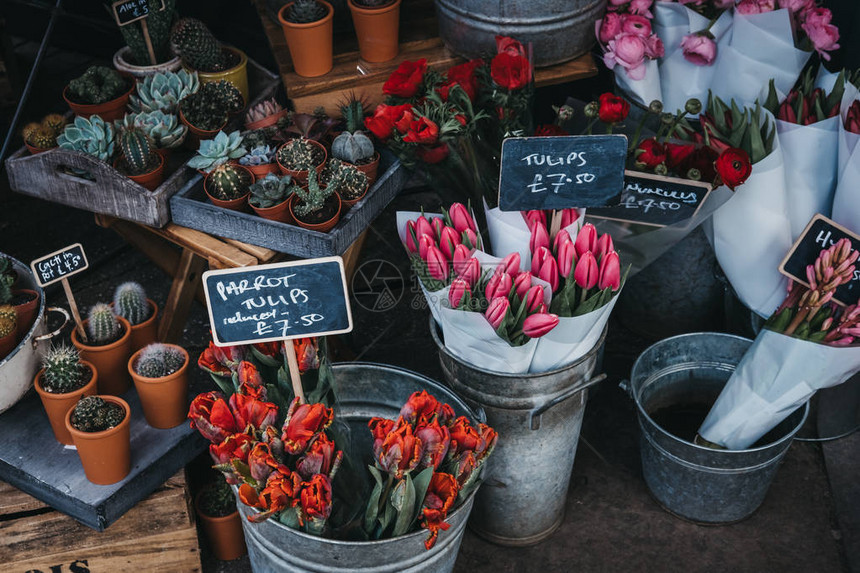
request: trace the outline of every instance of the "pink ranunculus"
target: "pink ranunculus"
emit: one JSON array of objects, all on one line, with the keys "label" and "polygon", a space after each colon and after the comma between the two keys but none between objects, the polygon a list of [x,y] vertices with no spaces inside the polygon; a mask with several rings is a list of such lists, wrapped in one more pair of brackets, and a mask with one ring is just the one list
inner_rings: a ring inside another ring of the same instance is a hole
[{"label": "pink ranunculus", "polygon": [[607,12],[602,20],[597,20],[595,24],[595,33],[601,44],[606,44],[612,39],[619,35],[622,31],[622,27],[623,15],[615,12]]},{"label": "pink ranunculus", "polygon": [[831,24],[832,15],[829,9],[823,8],[812,8],[803,13],[803,20],[802,27],[812,43],[815,50],[820,54],[822,58],[828,61],[830,60],[830,56],[827,52],[838,49],[839,32],[837,27]]},{"label": "pink ranunculus", "polygon": [[648,41],[640,35],[632,33],[623,33],[608,42],[606,52],[604,56],[604,61],[608,68],[612,69],[617,65],[623,67],[632,81],[644,79],[646,70],[645,65],[646,53],[649,49]]},{"label": "pink ranunculus", "polygon": [[696,34],[690,34],[683,37],[680,45],[683,51],[683,55],[686,60],[698,66],[709,66],[713,64],[717,54],[717,45],[715,41],[706,35]]},{"label": "pink ranunculus", "polygon": [[662,41],[656,34],[653,34],[646,39],[647,48],[646,46],[646,56],[649,58],[654,59],[663,57],[665,53],[664,45]]},{"label": "pink ranunculus", "polygon": [[650,19],[653,15],[650,10],[653,4],[653,0],[631,0],[628,10],[632,14],[643,16]]},{"label": "pink ranunculus", "polygon": [[527,317],[524,321],[523,326],[523,333],[530,338],[538,338],[544,336],[556,327],[559,322],[559,318],[556,314],[542,313],[537,313]]},{"label": "pink ranunculus", "polygon": [[646,17],[630,14],[622,16],[622,32],[639,34],[640,36],[647,37],[651,35],[652,30],[650,21]]},{"label": "pink ranunculus", "polygon": [[778,0],[779,7],[788,10],[793,13],[801,12],[809,8],[814,8],[814,0]]},{"label": "pink ranunculus", "polygon": [[745,15],[750,15],[759,14],[772,11],[774,7],[773,4],[766,1],[756,0],[741,0],[735,7],[736,12]]},{"label": "pink ranunculus", "polygon": [[498,329],[505,317],[509,309],[510,304],[507,298],[503,297],[499,297],[492,300],[484,314],[489,323],[494,329]]}]

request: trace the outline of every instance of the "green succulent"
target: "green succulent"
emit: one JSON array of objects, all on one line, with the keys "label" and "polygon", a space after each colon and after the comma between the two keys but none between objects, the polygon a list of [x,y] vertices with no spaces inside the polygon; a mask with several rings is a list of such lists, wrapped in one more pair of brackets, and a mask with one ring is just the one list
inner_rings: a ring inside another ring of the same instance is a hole
[{"label": "green succulent", "polygon": [[247,153],[247,149],[243,145],[243,138],[238,130],[228,134],[220,130],[215,138],[210,140],[201,140],[197,154],[189,160],[188,166],[195,169],[210,172],[220,165],[226,164],[230,159],[239,159]]},{"label": "green succulent", "polygon": [[282,203],[294,193],[294,186],[291,178],[288,174],[280,177],[270,173],[266,175],[263,179],[257,181],[250,186],[251,195],[249,201],[254,207],[261,208],[268,208],[273,207]]},{"label": "green succulent", "polygon": [[336,159],[331,159],[322,173],[322,180],[330,188],[339,193],[342,198],[348,200],[353,200],[362,196],[367,189],[369,181],[366,175],[355,166]]},{"label": "green succulent", "polygon": [[160,343],[153,343],[143,348],[133,366],[135,372],[139,375],[148,378],[161,378],[167,376],[176,372],[182,368],[186,361],[185,355],[181,350],[174,346]]},{"label": "green succulent", "polygon": [[183,69],[176,72],[160,72],[144,78],[137,83],[136,92],[130,96],[129,105],[130,110],[134,112],[146,112],[158,110],[168,113],[176,113],[179,101],[189,95],[197,92],[200,88],[200,82],[196,71],[187,71]]},{"label": "green succulent", "polygon": [[265,165],[272,164],[275,160],[276,149],[273,149],[267,145],[253,147],[247,154],[239,159],[239,163],[242,165]]},{"label": "green succulent", "polygon": [[251,123],[256,122],[283,111],[284,109],[274,98],[270,98],[254,105],[247,111],[245,119],[246,123]]},{"label": "green succulent", "polygon": [[[175,0],[148,0],[149,13],[146,19],[148,33],[157,63],[163,63],[171,58],[170,47],[170,30],[175,14]],[[130,63],[141,66],[148,66],[152,64],[143,33],[141,22],[137,21],[124,26],[120,26],[120,31],[131,52]]]},{"label": "green succulent", "polygon": [[73,409],[70,419],[72,426],[82,432],[98,432],[107,430],[120,424],[125,417],[125,409],[118,404],[107,401],[97,396],[88,396],[82,398]]},{"label": "green succulent", "polygon": [[80,362],[79,352],[73,347],[63,345],[51,348],[42,360],[42,366],[44,370],[41,380],[41,386],[47,393],[67,393],[82,388],[89,381],[90,373],[86,366]]},{"label": "green succulent", "polygon": [[150,138],[158,149],[170,149],[179,147],[184,141],[188,130],[187,126],[181,123],[177,116],[160,110],[155,111],[126,114],[123,119],[116,122],[116,128],[137,128],[143,130]]},{"label": "green succulent", "polygon": [[237,168],[229,164],[223,164],[218,166],[208,175],[206,180],[208,190],[213,197],[226,201],[233,200],[240,198],[247,194],[253,179],[250,173],[243,168]]},{"label": "green succulent", "polygon": [[77,103],[94,105],[104,103],[117,98],[124,94],[129,86],[125,79],[115,70],[102,66],[90,66],[83,75],[71,81],[68,86],[69,97]]},{"label": "green succulent", "polygon": [[174,26],[171,33],[171,41],[176,52],[188,66],[196,70],[206,72],[215,72],[222,71],[228,68],[228,61],[220,44],[205,24],[199,20],[192,18],[182,18]]},{"label": "green succulent", "polygon": [[318,180],[317,175],[315,170],[311,169],[309,172],[307,190],[297,186],[293,189],[299,200],[293,206],[294,211],[298,216],[306,217],[311,214],[320,211],[325,206],[326,200],[336,191],[332,188],[321,186]]},{"label": "green succulent", "polygon": [[73,123],[67,125],[62,134],[58,135],[57,142],[59,147],[89,154],[103,161],[107,161],[114,155],[115,141],[115,131],[113,125],[105,122],[98,116],[92,116],[88,119],[78,116]]},{"label": "green succulent", "polygon": [[283,166],[296,171],[313,170],[323,162],[325,155],[323,150],[318,146],[303,138],[298,138],[287,143],[278,150],[277,159]]},{"label": "green succulent", "polygon": [[326,6],[316,0],[296,0],[286,11],[284,16],[287,21],[298,24],[315,22],[324,18],[328,13]]}]

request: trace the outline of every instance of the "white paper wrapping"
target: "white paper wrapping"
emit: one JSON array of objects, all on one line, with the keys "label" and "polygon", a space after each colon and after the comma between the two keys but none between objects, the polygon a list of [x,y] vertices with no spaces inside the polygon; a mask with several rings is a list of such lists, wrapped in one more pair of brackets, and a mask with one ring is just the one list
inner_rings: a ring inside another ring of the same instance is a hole
[{"label": "white paper wrapping", "polygon": [[820,213],[830,218],[836,184],[837,166],[838,135],[841,118],[837,116],[806,126],[789,123],[776,119],[777,132],[783,152],[787,204],[791,227],[792,242],[797,239],[815,214]]},{"label": "white paper wrapping", "polygon": [[783,156],[778,133],[775,138],[772,152],[765,158],[753,165],[752,173],[744,184],[736,188],[734,195],[713,214],[713,243],[716,257],[742,303],[761,316],[767,319],[781,303],[786,293],[788,279],[778,272],[778,266],[793,245],[786,198]]},{"label": "white paper wrapping", "polygon": [[[425,213],[409,211],[398,211],[396,214],[396,224],[399,237],[409,257],[413,256],[406,248],[406,228],[408,220],[415,221],[423,215],[427,218],[442,218],[442,215],[437,213]],[[436,292],[430,292],[418,278],[417,281],[428,304],[430,311],[437,323],[440,321],[439,313],[440,301],[447,298],[448,286]]]},{"label": "white paper wrapping", "polygon": [[613,70],[616,83],[621,90],[630,98],[634,101],[646,107],[654,100],[663,101],[663,95],[660,84],[660,76],[657,60],[646,60],[645,64],[646,70],[644,78],[640,80],[634,80],[629,78],[625,69],[617,64]]},{"label": "white paper wrapping", "polygon": [[749,105],[759,98],[763,102],[767,95],[769,79],[774,79],[776,88],[787,95],[812,53],[794,48],[791,19],[787,9],[781,9],[761,14],[747,15],[735,13],[731,38],[727,45],[720,47],[721,54],[716,66],[715,81],[711,87],[712,92],[728,104],[733,99],[740,105]]},{"label": "white paper wrapping", "polygon": [[764,329],[739,363],[699,430],[699,434],[707,440],[733,450],[748,448],[803,404],[819,389],[834,386],[843,382],[860,369],[860,347],[837,347],[805,341]]},{"label": "white paper wrapping", "polygon": [[847,84],[845,93],[842,100],[837,144],[838,150],[837,184],[832,209],[832,219],[836,222],[855,232],[860,232],[860,144],[860,135],[847,131],[844,127],[844,119],[852,102],[860,96],[857,89],[852,84]]},{"label": "white paper wrapping", "polygon": [[664,110],[668,112],[684,109],[686,101],[691,98],[698,98],[704,107],[707,103],[707,96],[724,49],[730,44],[733,20],[731,9],[722,13],[710,30],[717,44],[717,57],[711,66],[698,66],[686,60],[680,45],[684,36],[703,30],[709,25],[709,19],[681,4],[665,2],[657,2],[654,7],[655,15],[652,25],[654,30],[664,43],[665,53],[658,66]]}]

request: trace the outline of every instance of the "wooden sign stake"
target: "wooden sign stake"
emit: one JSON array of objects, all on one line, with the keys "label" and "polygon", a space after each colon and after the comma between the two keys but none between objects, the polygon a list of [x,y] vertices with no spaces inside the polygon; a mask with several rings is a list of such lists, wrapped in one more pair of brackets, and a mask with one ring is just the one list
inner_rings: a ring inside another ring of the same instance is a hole
[{"label": "wooden sign stake", "polygon": [[75,321],[78,334],[82,342],[86,344],[88,340],[78,308],[68,281],[66,278],[62,278],[61,282],[69,304],[73,317]]},{"label": "wooden sign stake", "polygon": [[152,65],[156,65],[157,63],[147,24],[147,18],[143,18],[140,22],[144,39]]},{"label": "wooden sign stake", "polygon": [[558,210],[553,210],[550,229],[550,241],[553,242],[557,234],[560,230],[562,218],[562,211]]},{"label": "wooden sign stake", "polygon": [[293,340],[285,340],[286,348],[285,348],[290,374],[291,382],[295,396],[299,398],[301,403],[305,403],[306,401],[303,390],[300,374],[297,356],[296,355]]}]

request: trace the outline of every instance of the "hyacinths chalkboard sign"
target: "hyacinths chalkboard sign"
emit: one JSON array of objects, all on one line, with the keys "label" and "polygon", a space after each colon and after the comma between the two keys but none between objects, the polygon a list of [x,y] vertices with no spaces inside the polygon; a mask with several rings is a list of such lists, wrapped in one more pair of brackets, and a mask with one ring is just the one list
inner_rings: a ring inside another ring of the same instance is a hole
[{"label": "hyacinths chalkboard sign", "polygon": [[44,287],[83,271],[88,268],[88,262],[81,243],[76,243],[30,262],[31,269],[40,287]]},{"label": "hyacinths chalkboard sign", "polygon": [[352,320],[342,259],[338,256],[232,269],[209,271],[202,275],[214,342],[218,345],[227,346],[344,333],[352,331]]},{"label": "hyacinths chalkboard sign", "polygon": [[712,188],[711,184],[684,179],[666,177],[634,171],[625,171],[624,187],[618,204],[604,207],[590,208],[587,213],[588,217],[621,221],[660,227],[671,225],[694,217],[705,201]]},{"label": "hyacinths chalkboard sign", "polygon": [[[851,241],[852,251],[860,250],[860,236],[820,214],[816,214],[807,226],[779,267],[780,272],[797,282],[809,287],[806,272],[806,267],[813,264],[821,251],[830,247],[843,238],[847,238]],[[833,300],[842,305],[852,305],[857,303],[860,298],[860,270],[855,270],[853,279],[836,290]]]},{"label": "hyacinths chalkboard sign", "polygon": [[612,204],[622,191],[627,150],[627,138],[623,135],[532,137],[507,138],[503,141],[499,185],[499,207],[502,211],[555,210],[568,208],[597,207]]}]

